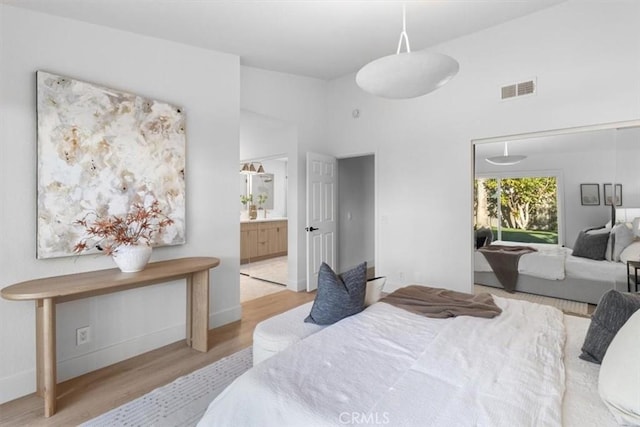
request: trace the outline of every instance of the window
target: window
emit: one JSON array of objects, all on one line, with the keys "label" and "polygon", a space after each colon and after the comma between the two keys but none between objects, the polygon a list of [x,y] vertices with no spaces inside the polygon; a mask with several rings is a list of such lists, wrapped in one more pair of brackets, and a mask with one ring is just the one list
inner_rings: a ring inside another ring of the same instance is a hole
[{"label": "window", "polygon": [[529,176],[525,177],[485,177],[476,179],[474,185],[474,217],[476,229],[483,226],[491,228],[494,235],[494,239],[513,242],[558,244],[558,179],[554,176]]}]

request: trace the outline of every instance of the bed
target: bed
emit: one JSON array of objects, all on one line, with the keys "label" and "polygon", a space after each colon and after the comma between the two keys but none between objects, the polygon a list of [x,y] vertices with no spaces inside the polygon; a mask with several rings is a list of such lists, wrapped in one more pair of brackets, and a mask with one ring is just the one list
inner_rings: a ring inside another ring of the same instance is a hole
[{"label": "bed", "polygon": [[[521,256],[518,266],[519,275],[515,290],[518,291],[596,304],[607,290],[614,289],[621,291],[627,291],[626,265],[620,262],[599,261],[573,256],[570,248],[560,247],[556,245],[527,243],[526,245],[535,248],[536,252],[529,253]],[[501,284],[496,277],[487,261],[482,253],[474,251],[474,283],[483,285],[502,288]],[[523,245],[517,242],[496,241],[492,244],[505,245]]]},{"label": "bed", "polygon": [[[627,291],[627,267],[625,262],[606,260],[598,261],[573,255],[572,249],[555,245],[497,241],[491,244],[506,245],[524,245],[532,247],[537,251],[521,256],[518,266],[519,277],[514,290],[524,292],[596,304],[607,290]],[[636,248],[640,247],[640,208],[617,208],[613,219],[616,225],[625,225],[630,229],[629,233],[635,234],[635,242],[631,242]],[[482,253],[477,250],[474,253],[474,283],[483,285],[502,288],[501,284]],[[639,255],[635,249],[630,259],[636,259]],[[612,231],[611,223],[602,230]],[[607,248],[607,255],[611,249],[611,240]]]},{"label": "bed", "polygon": [[426,318],[382,302],[375,303],[360,313],[342,320],[302,340],[251,369],[239,378],[211,403],[198,426],[232,425],[237,426],[322,426],[352,424],[364,425],[425,426],[477,425],[484,426],[518,425],[527,426],[617,426],[597,392],[598,366],[577,358],[589,323],[588,319],[566,316],[554,308],[526,302],[494,297],[494,301],[502,310],[502,314],[492,319],[463,316],[446,319]]}]

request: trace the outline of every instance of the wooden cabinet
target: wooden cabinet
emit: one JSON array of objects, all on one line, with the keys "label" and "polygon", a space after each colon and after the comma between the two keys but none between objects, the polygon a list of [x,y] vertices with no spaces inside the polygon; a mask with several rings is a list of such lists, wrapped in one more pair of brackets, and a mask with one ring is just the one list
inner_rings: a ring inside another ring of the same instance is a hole
[{"label": "wooden cabinet", "polygon": [[241,263],[246,263],[250,259],[257,257],[258,241],[258,223],[241,223],[241,238],[240,242],[241,254]]},{"label": "wooden cabinet", "polygon": [[274,220],[272,221],[246,222],[241,223],[241,237],[240,242],[241,252],[240,256],[242,264],[252,261],[261,260],[286,255],[288,234],[287,230],[288,224],[287,220]]}]

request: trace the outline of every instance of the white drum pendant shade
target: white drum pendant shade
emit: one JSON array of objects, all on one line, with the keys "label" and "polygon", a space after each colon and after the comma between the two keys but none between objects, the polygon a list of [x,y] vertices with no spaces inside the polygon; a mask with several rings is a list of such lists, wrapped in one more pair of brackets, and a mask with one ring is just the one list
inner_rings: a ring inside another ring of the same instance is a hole
[{"label": "white drum pendant shade", "polygon": [[377,96],[392,99],[404,99],[413,98],[424,95],[437,89],[445,84],[459,72],[459,65],[457,61],[446,55],[422,50],[418,51],[394,54],[377,59],[364,66],[356,75],[356,83],[365,91]]}]

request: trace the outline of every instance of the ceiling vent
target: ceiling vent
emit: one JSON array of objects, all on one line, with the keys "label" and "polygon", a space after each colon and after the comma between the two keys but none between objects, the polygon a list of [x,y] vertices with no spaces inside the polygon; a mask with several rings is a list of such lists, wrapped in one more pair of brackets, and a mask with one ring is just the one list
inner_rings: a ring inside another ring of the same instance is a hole
[{"label": "ceiling vent", "polygon": [[502,100],[534,94],[536,89],[536,78],[525,81],[506,85],[501,87],[501,98]]}]

